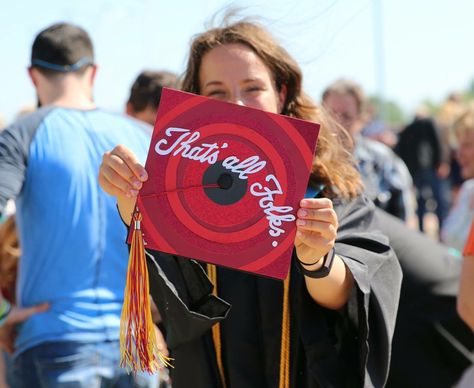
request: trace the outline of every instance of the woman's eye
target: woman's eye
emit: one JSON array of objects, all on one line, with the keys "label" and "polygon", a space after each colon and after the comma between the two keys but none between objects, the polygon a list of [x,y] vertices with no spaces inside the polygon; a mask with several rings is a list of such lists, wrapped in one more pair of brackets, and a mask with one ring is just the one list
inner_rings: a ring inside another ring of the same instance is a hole
[{"label": "woman's eye", "polygon": [[207,93],[208,98],[209,97],[219,97],[225,95],[225,92],[221,90],[214,90]]},{"label": "woman's eye", "polygon": [[255,92],[263,90],[263,88],[259,86],[251,86],[246,89],[247,92]]}]

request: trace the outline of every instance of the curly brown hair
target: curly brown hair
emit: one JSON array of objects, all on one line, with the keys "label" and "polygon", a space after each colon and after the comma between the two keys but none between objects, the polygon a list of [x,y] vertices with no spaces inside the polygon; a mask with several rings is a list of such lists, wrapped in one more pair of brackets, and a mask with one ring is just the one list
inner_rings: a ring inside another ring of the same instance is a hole
[{"label": "curly brown hair", "polygon": [[218,28],[214,28],[198,35],[192,41],[186,69],[182,81],[182,90],[200,95],[199,71],[204,55],[215,47],[227,44],[242,44],[253,50],[269,69],[279,92],[284,85],[286,89],[286,97],[281,114],[319,123],[321,127],[311,175],[311,183],[315,185],[321,184],[325,186],[325,195],[330,196],[336,195],[343,198],[353,198],[362,191],[362,183],[350,150],[352,141],[347,132],[332,119],[328,113],[321,107],[316,106],[311,99],[302,89],[302,73],[300,67],[285,49],[279,45],[266,29],[257,23],[248,21],[241,21]]},{"label": "curly brown hair", "polygon": [[10,216],[4,223],[0,225],[0,289],[5,293],[4,295],[9,299],[14,299],[14,292],[17,275],[18,262],[20,255],[20,250],[19,243],[14,216]]}]

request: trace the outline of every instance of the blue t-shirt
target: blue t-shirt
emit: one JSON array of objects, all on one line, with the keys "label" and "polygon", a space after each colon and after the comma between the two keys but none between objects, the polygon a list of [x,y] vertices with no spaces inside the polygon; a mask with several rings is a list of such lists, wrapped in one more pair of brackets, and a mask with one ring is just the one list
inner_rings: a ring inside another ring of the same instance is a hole
[{"label": "blue t-shirt", "polygon": [[45,107],[18,121],[0,134],[0,214],[3,210],[8,198],[16,199],[18,230],[22,252],[17,283],[17,304],[24,307],[49,301],[50,309],[46,312],[34,315],[20,326],[16,343],[17,354],[41,342],[68,340],[86,342],[92,341],[115,340],[119,339],[119,325],[128,259],[128,251],[125,243],[126,229],[119,217],[114,198],[103,192],[98,183],[98,173],[103,154],[118,144],[125,144],[144,163],[150,140],[151,128],[132,119],[97,109],[88,111],[71,109]]}]

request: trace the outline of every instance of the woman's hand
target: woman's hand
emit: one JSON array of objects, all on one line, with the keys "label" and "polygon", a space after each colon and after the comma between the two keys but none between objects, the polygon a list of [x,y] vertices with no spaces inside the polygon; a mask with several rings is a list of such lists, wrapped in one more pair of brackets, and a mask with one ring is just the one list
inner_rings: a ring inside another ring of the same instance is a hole
[{"label": "woman's hand", "polygon": [[116,197],[119,209],[122,217],[125,222],[129,225],[138,192],[141,188],[143,183],[149,178],[145,170],[131,150],[122,145],[118,145],[112,151],[104,153],[99,172],[99,183],[104,191]]},{"label": "woman's hand", "polygon": [[333,208],[332,201],[326,198],[301,199],[300,206],[301,206],[297,213],[297,233],[295,241],[295,245],[298,258],[302,263],[312,264],[324,257],[331,249],[334,245],[337,233],[338,223],[337,216]]},{"label": "woman's hand", "polygon": [[[300,208],[297,213],[297,235],[295,239],[295,244],[298,261],[311,265],[305,265],[306,270],[315,271],[320,269],[323,263],[323,258],[334,246],[338,228],[338,218],[333,208],[332,201],[326,198],[318,199],[303,199],[300,203]],[[347,303],[354,281],[352,275],[342,259],[338,256],[336,252],[331,270],[328,275],[322,278],[315,279],[305,276],[306,287],[313,300],[324,307],[335,310],[342,308]]]}]

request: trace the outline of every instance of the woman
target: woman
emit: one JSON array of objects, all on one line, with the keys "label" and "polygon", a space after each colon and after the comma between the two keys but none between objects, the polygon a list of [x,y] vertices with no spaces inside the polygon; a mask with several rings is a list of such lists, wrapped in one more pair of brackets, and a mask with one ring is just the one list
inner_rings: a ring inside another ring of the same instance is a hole
[{"label": "woman", "polygon": [[[209,295],[212,288],[197,262],[158,252],[148,251],[151,294],[162,315],[171,355],[175,360],[172,372],[173,387],[382,387],[386,379],[392,334],[398,300],[401,273],[397,262],[384,237],[370,232],[373,205],[361,195],[361,183],[349,153],[340,144],[332,124],[301,90],[302,74],[297,64],[261,26],[247,22],[239,22],[228,26],[207,31],[194,39],[183,82],[183,90],[225,101],[321,123],[321,130],[309,185],[311,188],[324,187],[318,198],[302,199],[297,215],[297,233],[290,278],[284,282],[250,275],[222,268],[207,268],[219,298]],[[129,224],[136,194],[148,176],[133,154],[122,145],[104,155],[99,177],[103,189],[117,197],[120,212],[125,222]],[[335,257],[328,275],[320,278],[322,268],[335,251]]]}]

